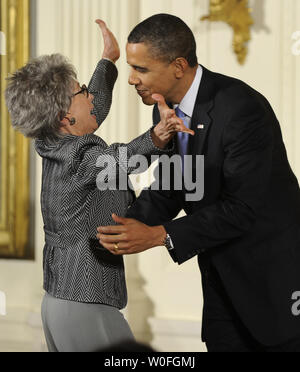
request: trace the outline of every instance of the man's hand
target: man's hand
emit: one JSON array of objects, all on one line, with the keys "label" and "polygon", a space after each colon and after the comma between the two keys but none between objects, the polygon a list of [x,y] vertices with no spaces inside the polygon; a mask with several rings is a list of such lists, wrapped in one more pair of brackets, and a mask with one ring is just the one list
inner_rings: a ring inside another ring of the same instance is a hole
[{"label": "man's hand", "polygon": [[142,252],[157,246],[163,246],[167,233],[163,226],[150,227],[134,219],[121,218],[114,214],[112,216],[114,221],[121,225],[115,226],[105,226],[99,227],[97,237],[101,245],[110,251],[113,255],[128,255]]},{"label": "man's hand", "polygon": [[107,58],[111,60],[115,63],[120,57],[120,50],[119,45],[115,37],[112,32],[108,29],[104,21],[97,19],[96,22],[99,26],[101,30],[104,42],[104,49],[103,53],[102,58]]},{"label": "man's hand", "polygon": [[184,132],[193,135],[195,134],[193,130],[191,130],[185,126],[182,120],[176,116],[175,110],[169,108],[165,101],[164,97],[159,94],[153,94],[152,98],[158,102],[158,108],[160,113],[161,121],[154,129],[152,138],[156,146],[163,149],[174,136],[178,132]]}]

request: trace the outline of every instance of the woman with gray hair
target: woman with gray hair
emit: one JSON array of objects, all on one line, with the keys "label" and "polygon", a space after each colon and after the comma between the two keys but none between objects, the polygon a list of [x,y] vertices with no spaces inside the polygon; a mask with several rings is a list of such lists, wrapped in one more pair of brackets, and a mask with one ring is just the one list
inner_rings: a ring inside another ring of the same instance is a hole
[{"label": "woman with gray hair", "polygon": [[[120,156],[120,149],[125,147],[129,158],[136,154],[144,155],[149,159],[154,154],[171,153],[172,149],[166,147],[176,131],[188,131],[183,124],[165,104],[162,97],[155,96],[159,100],[162,122],[128,144],[114,144],[109,146],[99,137],[93,134],[106,117],[111,106],[112,92],[117,76],[117,70],[114,64],[119,57],[119,46],[113,35],[102,21],[98,20],[104,39],[104,52],[88,87],[79,85],[73,66],[61,55],[46,56],[33,60],[10,77],[6,93],[6,100],[13,126],[27,137],[35,138],[35,149],[43,159],[41,202],[45,235],[44,258],[43,262],[45,295],[42,306],[42,318],[47,344],[50,351],[94,351],[109,347],[120,342],[134,339],[130,329],[120,310],[126,306],[127,298],[123,258],[113,255],[100,245],[96,237],[98,225],[112,225],[112,212],[125,215],[135,197],[133,191],[104,189],[99,190],[96,180],[101,168],[96,166],[100,156],[108,162],[114,161],[120,170],[128,175],[136,169],[128,166],[128,160]],[[119,170],[114,174],[110,174],[111,178],[118,178]]]}]

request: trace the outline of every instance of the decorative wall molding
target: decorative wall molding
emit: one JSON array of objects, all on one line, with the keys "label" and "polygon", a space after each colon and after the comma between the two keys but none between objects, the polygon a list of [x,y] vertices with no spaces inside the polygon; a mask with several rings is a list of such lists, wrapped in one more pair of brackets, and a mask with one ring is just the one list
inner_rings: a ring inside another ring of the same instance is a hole
[{"label": "decorative wall molding", "polygon": [[201,341],[201,322],[197,320],[164,318],[152,317],[149,321],[154,338],[151,344],[155,350],[163,352],[207,352],[205,345]]},{"label": "decorative wall molding", "polygon": [[281,77],[282,89],[281,93],[282,97],[281,102],[281,111],[282,115],[281,119],[281,123],[283,131],[283,135],[288,145],[288,151],[289,157],[292,163],[295,164],[296,146],[295,130],[296,122],[295,123],[296,115],[296,96],[295,98],[296,90],[296,82],[295,78],[296,66],[296,58],[291,52],[291,36],[296,28],[296,19],[295,15],[296,9],[296,1],[292,0],[293,1],[287,1],[281,2],[281,25],[280,23],[281,31],[281,51],[280,62],[282,67],[281,72],[282,73]]},{"label": "decorative wall molding", "polygon": [[[295,81],[296,79],[295,86],[294,96],[295,106],[295,120],[294,131],[295,143],[294,141],[295,152],[294,156],[295,158],[294,163],[294,167],[298,176],[300,181],[300,147],[298,144],[300,137],[300,107],[299,103],[300,91],[300,55],[293,55],[295,62],[296,67],[295,68]],[[294,31],[298,31],[300,34],[300,1],[294,0],[295,6],[294,12],[295,22],[295,27]],[[300,51],[300,38],[298,38],[298,51]]]},{"label": "decorative wall molding", "polygon": [[0,56],[3,55],[3,56],[6,55],[6,36],[4,32],[0,31]]},{"label": "decorative wall molding", "polygon": [[7,315],[4,317],[0,317],[0,352],[42,352],[47,351],[46,343],[44,337],[43,332],[40,312],[31,311],[25,308],[9,307],[7,310]]}]

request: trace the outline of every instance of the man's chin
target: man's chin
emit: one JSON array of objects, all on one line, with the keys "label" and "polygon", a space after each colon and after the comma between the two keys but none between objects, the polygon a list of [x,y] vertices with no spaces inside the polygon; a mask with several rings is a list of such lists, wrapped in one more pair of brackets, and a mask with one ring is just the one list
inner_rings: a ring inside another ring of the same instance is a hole
[{"label": "man's chin", "polygon": [[156,102],[151,96],[147,96],[149,97],[142,97],[142,100],[145,105],[152,106],[157,103]]}]

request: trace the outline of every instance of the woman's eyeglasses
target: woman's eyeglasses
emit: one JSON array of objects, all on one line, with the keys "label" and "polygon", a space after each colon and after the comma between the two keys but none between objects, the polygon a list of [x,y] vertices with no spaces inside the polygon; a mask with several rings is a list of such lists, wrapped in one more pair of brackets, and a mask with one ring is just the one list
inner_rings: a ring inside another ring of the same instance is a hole
[{"label": "woman's eyeglasses", "polygon": [[89,91],[87,87],[85,86],[87,85],[82,85],[81,90],[76,93],[72,95],[72,97],[76,97],[75,96],[80,94],[84,94],[86,97],[87,99],[89,96]]}]

